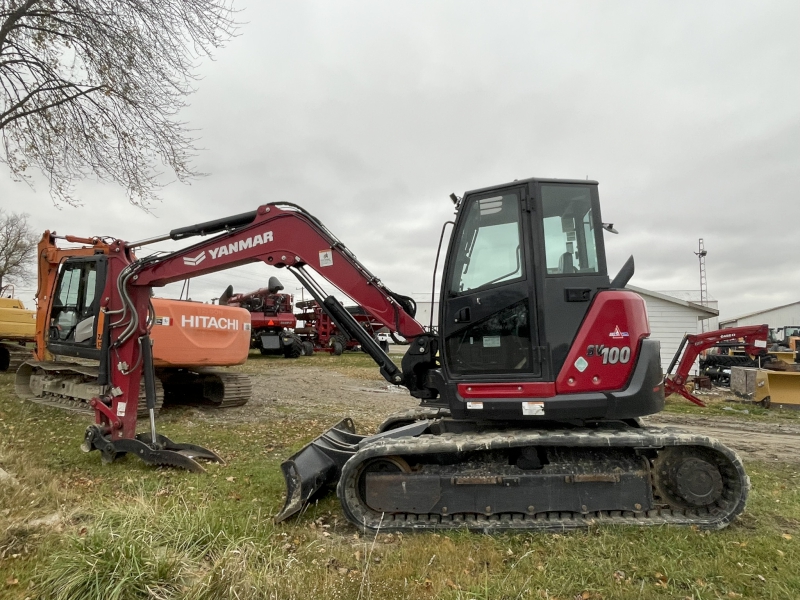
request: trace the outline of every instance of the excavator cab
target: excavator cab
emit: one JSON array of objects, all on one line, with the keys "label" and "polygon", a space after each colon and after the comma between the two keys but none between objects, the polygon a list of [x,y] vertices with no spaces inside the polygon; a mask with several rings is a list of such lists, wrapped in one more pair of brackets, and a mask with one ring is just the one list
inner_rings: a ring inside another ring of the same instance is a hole
[{"label": "excavator cab", "polygon": [[440,319],[443,342],[442,354],[448,378],[463,381],[483,379],[489,374],[508,381],[548,379],[562,366],[568,347],[596,291],[609,286],[605,262],[596,182],[563,182],[529,181],[467,193],[462,202],[445,269]]},{"label": "excavator cab", "polygon": [[103,254],[94,256],[69,258],[60,265],[57,282],[50,310],[49,327],[46,346],[51,353],[93,359],[99,359],[100,353],[98,319],[101,297],[104,289],[107,269],[107,259]]},{"label": "excavator cab", "polygon": [[[597,181],[530,179],[467,192],[461,202],[446,260],[442,284],[439,325],[441,377],[430,377],[455,418],[517,421],[630,419],[657,412],[663,408],[663,393],[658,390],[662,379],[658,341],[650,340],[644,303],[634,292],[614,291],[607,272]],[[614,284],[621,289],[627,281],[624,277]]]}]

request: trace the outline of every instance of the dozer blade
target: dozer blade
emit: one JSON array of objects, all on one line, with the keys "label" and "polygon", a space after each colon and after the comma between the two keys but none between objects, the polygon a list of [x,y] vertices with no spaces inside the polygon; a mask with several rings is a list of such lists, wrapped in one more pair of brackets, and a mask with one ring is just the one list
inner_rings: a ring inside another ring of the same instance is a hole
[{"label": "dozer blade", "polygon": [[345,418],[300,450],[281,465],[287,488],[286,502],[282,510],[274,519],[276,523],[281,522],[303,510],[314,495],[327,485],[335,483],[339,478],[342,468],[349,458],[355,454],[361,441],[366,437],[355,433],[355,427],[351,419]]},{"label": "dozer blade", "polygon": [[224,463],[222,459],[213,451],[191,444],[184,444],[176,443],[162,435],[157,435],[157,443],[153,444],[149,433],[138,434],[135,439],[129,439],[111,440],[100,431],[97,426],[90,426],[86,431],[84,441],[81,447],[84,452],[95,450],[100,450],[104,462],[109,463],[129,453],[136,456],[148,464],[174,467],[197,473],[205,473],[205,468],[194,459],[204,459]]}]

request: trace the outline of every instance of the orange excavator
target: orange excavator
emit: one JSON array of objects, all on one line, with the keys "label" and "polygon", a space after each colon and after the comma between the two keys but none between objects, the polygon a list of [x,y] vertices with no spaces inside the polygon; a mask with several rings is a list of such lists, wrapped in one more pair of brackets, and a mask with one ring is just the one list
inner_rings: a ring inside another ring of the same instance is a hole
[{"label": "orange excavator", "polygon": [[[66,242],[92,244],[84,247],[57,247],[57,235],[46,232],[38,246],[38,283],[34,359],[23,362],[16,374],[17,395],[39,403],[76,410],[91,410],[90,402],[104,391],[102,365],[98,363],[100,339],[105,324],[97,321],[108,316],[114,327],[115,314],[97,313],[105,292],[98,284],[105,277],[106,259],[116,249],[103,238],[63,237]],[[249,352],[250,318],[246,310],[197,302],[152,298],[147,321],[153,344],[153,360],[156,379],[156,411],[164,402],[201,404],[218,407],[240,406],[250,400],[252,384],[248,375],[218,368],[243,364]],[[142,402],[139,413],[146,416],[146,408]]]},{"label": "orange excavator", "polygon": [[[142,241],[84,239],[84,254],[64,261],[60,282],[74,265],[96,274],[79,279],[91,299],[76,325],[90,332],[83,344],[99,362],[101,389],[90,402],[97,418],[84,434],[83,450],[98,451],[106,462],[131,453],[149,463],[203,470],[196,459],[220,460],[216,453],[198,446],[176,443],[156,432],[151,294],[153,288],[249,263],[263,263],[290,271],[344,332],[357,340],[389,383],[405,387],[421,404],[416,410],[388,417],[376,435],[358,435],[351,419],[343,419],[282,464],[288,495],[277,521],[294,516],[333,483],[346,518],[360,528],[377,531],[461,528],[485,530],[562,530],[595,524],[686,525],[718,530],[743,511],[751,483],[737,454],[713,438],[644,426],[639,418],[664,409],[664,382],[658,341],[651,338],[644,300],[625,286],[634,272],[632,256],[613,279],[608,275],[602,231],[614,229],[601,221],[597,181],[530,178],[467,192],[461,199],[451,194],[457,212],[441,278],[438,329],[427,329],[415,319],[414,300],[388,290],[319,220],[297,205],[282,202],[262,205],[253,211],[182,228]],[[321,276],[360,305],[373,319],[410,342],[399,367],[335,297],[326,294],[314,276]],[[165,240],[181,240],[205,235],[201,242],[169,254],[134,255],[134,249]],[[143,379],[150,431],[136,432],[140,385]],[[47,329],[57,307],[51,303],[39,326]]]}]

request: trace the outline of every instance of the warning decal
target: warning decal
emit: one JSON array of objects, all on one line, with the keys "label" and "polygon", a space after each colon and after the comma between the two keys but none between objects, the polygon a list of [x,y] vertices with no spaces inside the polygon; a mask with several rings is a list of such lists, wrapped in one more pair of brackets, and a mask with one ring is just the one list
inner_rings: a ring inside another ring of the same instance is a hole
[{"label": "warning decal", "polygon": [[333,266],[333,258],[332,249],[324,250],[319,252],[319,259],[320,267],[324,267]]}]

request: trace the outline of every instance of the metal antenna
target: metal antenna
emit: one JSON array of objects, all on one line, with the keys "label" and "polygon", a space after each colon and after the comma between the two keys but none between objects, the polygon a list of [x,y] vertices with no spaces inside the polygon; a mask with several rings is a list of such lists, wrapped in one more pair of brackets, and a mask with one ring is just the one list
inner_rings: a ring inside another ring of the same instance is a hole
[{"label": "metal antenna", "polygon": [[[704,243],[703,238],[699,238],[698,252],[695,253],[699,260],[700,278],[700,304],[703,306],[708,306],[707,281],[705,263],[705,259],[707,252],[704,248]],[[701,319],[701,332],[706,332],[708,319]]]}]

